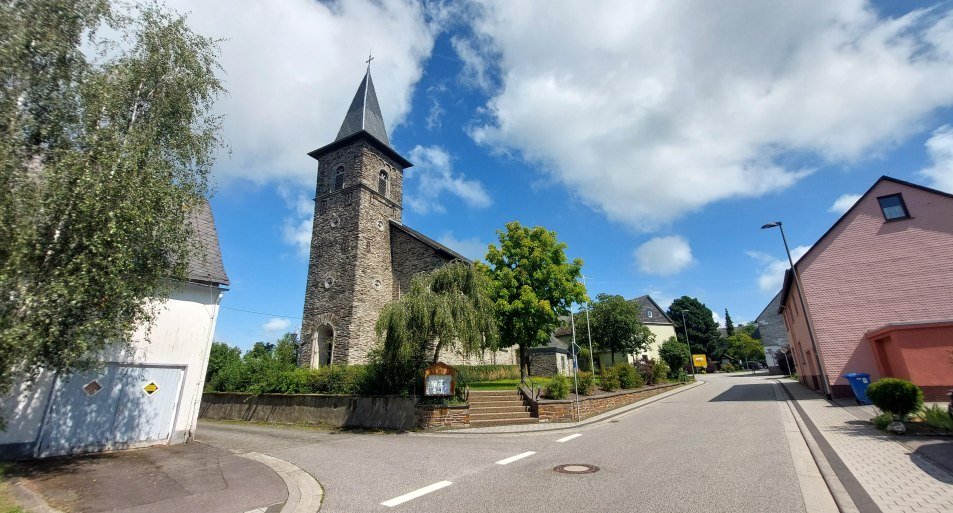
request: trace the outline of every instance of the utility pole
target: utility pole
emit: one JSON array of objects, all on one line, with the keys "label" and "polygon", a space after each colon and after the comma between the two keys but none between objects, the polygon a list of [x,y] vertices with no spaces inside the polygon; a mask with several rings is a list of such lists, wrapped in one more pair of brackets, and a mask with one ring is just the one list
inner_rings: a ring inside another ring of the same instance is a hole
[{"label": "utility pole", "polygon": [[[593,351],[590,324],[589,311],[591,304],[591,300],[587,301],[586,308],[586,315],[587,337],[589,342],[590,358],[590,372],[595,373],[594,362],[594,355]],[[582,280],[583,278],[584,288],[586,287],[586,278],[584,274],[581,274]],[[587,290],[587,297],[588,295],[588,288]]]},{"label": "utility pole", "polygon": [[685,310],[681,310],[683,321],[683,329],[685,333],[686,341],[689,351],[689,357],[692,374],[693,378],[697,377],[696,376],[695,371],[695,367],[692,352],[691,350],[689,336],[687,328],[687,324],[685,320]]}]

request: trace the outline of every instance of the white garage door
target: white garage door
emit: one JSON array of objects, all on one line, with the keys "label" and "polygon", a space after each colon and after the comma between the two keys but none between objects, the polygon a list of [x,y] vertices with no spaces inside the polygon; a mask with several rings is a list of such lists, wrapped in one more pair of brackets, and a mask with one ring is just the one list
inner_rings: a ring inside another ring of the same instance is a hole
[{"label": "white garage door", "polygon": [[175,419],[185,368],[178,366],[149,366],[118,364],[107,364],[102,370],[77,373],[57,379],[52,392],[50,410],[44,423],[40,449],[41,457],[152,442],[160,443],[169,439]]}]

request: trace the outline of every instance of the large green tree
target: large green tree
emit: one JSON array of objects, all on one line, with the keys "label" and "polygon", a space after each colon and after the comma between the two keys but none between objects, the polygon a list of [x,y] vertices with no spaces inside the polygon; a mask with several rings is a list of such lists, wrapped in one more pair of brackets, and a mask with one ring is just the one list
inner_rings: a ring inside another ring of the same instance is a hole
[{"label": "large green tree", "polygon": [[569,261],[565,254],[566,244],[558,241],[556,233],[541,227],[524,227],[518,221],[506,224],[506,231],[498,230],[499,246],[490,244],[486,257],[489,267],[487,271],[491,279],[491,291],[495,304],[500,333],[500,347],[518,346],[521,374],[525,379],[525,372],[528,361],[527,349],[548,343],[551,334],[560,324],[559,317],[569,315],[571,304],[587,301],[585,287],[579,280],[583,263],[579,258]]},{"label": "large green tree", "polygon": [[726,336],[730,336],[734,334],[735,328],[727,308],[725,308],[725,326]]},{"label": "large green tree", "polygon": [[759,340],[753,338],[743,331],[737,331],[735,334],[727,338],[727,355],[735,359],[743,361],[764,361],[765,357],[764,351],[764,347]]},{"label": "large green tree", "polygon": [[[208,173],[220,146],[220,120],[210,113],[216,98],[223,90],[216,75],[216,42],[191,32],[183,18],[152,5],[118,13],[108,0],[4,0],[0,5],[0,282],[0,393],[8,389],[15,377],[30,379],[42,369],[65,372],[91,365],[106,346],[126,343],[139,326],[149,326],[164,299],[185,279],[187,262],[195,255],[189,211],[205,199]],[[96,39],[96,28],[107,26],[123,40],[121,45]]]},{"label": "large green tree", "polygon": [[639,308],[619,295],[599,294],[590,311],[590,329],[588,329],[584,321],[576,324],[576,338],[580,345],[586,344],[588,340],[588,334],[591,330],[593,345],[603,351],[610,352],[613,365],[615,361],[615,353],[632,354],[643,352],[655,339],[654,334],[644,325],[639,320]]},{"label": "large green tree", "polygon": [[[674,301],[668,309],[667,314],[675,325],[676,335],[679,341],[686,342],[685,335],[686,324],[689,338],[688,342],[693,353],[700,354],[714,355],[718,350],[719,335],[717,323],[714,321],[712,311],[697,299],[686,296],[682,296]],[[684,312],[684,325],[683,322],[683,310]]]},{"label": "large green tree", "polygon": [[398,300],[385,306],[376,325],[376,332],[383,341],[384,355],[391,355],[393,360],[409,354],[412,360],[421,363],[439,361],[441,351],[445,349],[456,349],[466,356],[497,347],[498,334],[493,303],[489,295],[489,284],[485,273],[471,264],[455,261],[426,274],[417,275],[412,281],[409,291]]}]

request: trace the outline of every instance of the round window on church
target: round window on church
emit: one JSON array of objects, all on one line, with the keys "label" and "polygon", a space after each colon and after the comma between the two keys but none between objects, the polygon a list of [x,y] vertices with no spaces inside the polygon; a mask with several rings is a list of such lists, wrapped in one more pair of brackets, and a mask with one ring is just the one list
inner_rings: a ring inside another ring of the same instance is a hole
[{"label": "round window on church", "polygon": [[328,289],[334,284],[334,277],[330,275],[329,275],[325,278],[324,283],[324,287]]},{"label": "round window on church", "polygon": [[340,225],[340,220],[339,216],[335,213],[331,215],[330,222],[331,227],[336,227]]},{"label": "round window on church", "polygon": [[378,220],[377,223],[377,227],[379,231],[384,231],[385,224],[383,220]]},{"label": "round window on church", "polygon": [[382,286],[382,281],[379,279],[375,279],[373,282],[373,286],[374,288],[379,290]]}]

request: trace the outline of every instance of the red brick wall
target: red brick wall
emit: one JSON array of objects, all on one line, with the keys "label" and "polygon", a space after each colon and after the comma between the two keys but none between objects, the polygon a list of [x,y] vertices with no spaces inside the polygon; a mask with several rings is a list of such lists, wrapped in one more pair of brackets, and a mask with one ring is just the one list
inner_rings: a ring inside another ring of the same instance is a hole
[{"label": "red brick wall", "polygon": [[469,415],[469,405],[449,406],[438,406],[418,405],[415,410],[416,424],[418,428],[423,429],[454,428],[465,427],[469,427],[470,420]]},{"label": "red brick wall", "polygon": [[[841,375],[847,372],[868,372],[874,380],[881,377],[871,348],[864,335],[889,323],[953,319],[953,252],[953,199],[884,180],[822,241],[799,262],[808,308],[814,323],[821,356],[832,384],[848,385]],[[911,218],[885,223],[876,197],[901,193]],[[803,332],[802,317],[795,320],[794,333]],[[806,350],[810,345],[805,333],[799,344]],[[787,304],[797,300],[793,290]]]},{"label": "red brick wall", "polygon": [[[594,397],[584,397],[579,400],[579,419],[585,419],[609,411],[664,392],[681,385],[679,384],[662,384],[635,390],[622,391]],[[576,402],[572,400],[539,400],[535,408],[540,422],[563,422],[576,420]]]}]

